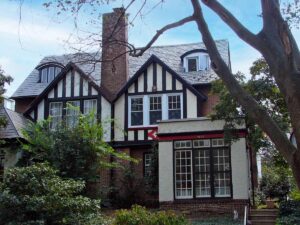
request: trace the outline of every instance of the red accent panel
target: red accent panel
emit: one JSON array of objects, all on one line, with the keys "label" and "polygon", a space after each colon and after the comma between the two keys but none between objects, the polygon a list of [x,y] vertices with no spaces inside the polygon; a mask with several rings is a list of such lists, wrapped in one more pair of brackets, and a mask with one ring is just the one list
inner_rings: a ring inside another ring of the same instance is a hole
[{"label": "red accent panel", "polygon": [[149,131],[151,132],[148,132],[148,137],[152,138],[154,140],[158,140],[157,133],[158,129],[156,128],[153,129]]}]

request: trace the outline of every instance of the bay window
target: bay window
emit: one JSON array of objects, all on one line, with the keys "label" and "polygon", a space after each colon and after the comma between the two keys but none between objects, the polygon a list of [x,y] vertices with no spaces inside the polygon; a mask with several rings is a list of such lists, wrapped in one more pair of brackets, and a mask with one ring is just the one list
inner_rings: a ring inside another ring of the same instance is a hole
[{"label": "bay window", "polygon": [[225,197],[231,197],[231,177],[230,154],[230,150],[228,146],[225,146],[223,139],[199,139],[192,142],[191,140],[179,141],[174,141],[174,162],[175,184],[175,197],[178,199],[198,198]]},{"label": "bay window", "polygon": [[159,120],[176,119],[182,119],[182,93],[175,93],[177,94],[171,93],[173,94],[150,95],[138,96],[129,96],[128,119],[128,127],[141,126],[153,126],[157,124]]}]

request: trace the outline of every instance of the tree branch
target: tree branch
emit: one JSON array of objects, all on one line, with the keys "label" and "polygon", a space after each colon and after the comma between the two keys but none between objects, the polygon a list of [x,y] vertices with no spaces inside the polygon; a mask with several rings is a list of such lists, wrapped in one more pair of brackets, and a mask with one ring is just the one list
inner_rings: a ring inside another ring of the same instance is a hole
[{"label": "tree branch", "polygon": [[200,4],[198,0],[191,0],[194,10],[195,20],[197,24],[198,28],[202,35],[203,41],[207,49],[212,62],[212,67],[214,70],[223,81],[231,95],[236,98],[243,108],[247,111],[249,115],[262,129],[270,138],[272,141],[280,151],[281,153],[289,163],[293,162],[293,153],[297,151],[297,150],[290,142],[284,133],[275,122],[268,114],[255,100],[252,96],[251,96],[242,88],[234,77],[229,68],[222,58],[218,50],[206,23],[204,18]]},{"label": "tree branch", "polygon": [[155,41],[166,31],[170,29],[184,25],[184,24],[189,22],[194,21],[194,17],[193,15],[182,19],[178,21],[167,25],[162,28],[156,32],[156,33],[153,37],[148,43],[147,45],[141,48],[136,48],[134,51],[130,52],[130,55],[136,57],[138,57],[142,55],[146,50],[150,48]]},{"label": "tree branch", "polygon": [[216,13],[237,35],[243,40],[252,46],[252,47],[257,48],[257,43],[256,45],[257,39],[258,39],[256,35],[251,32],[238,21],[230,12],[217,1],[215,0],[202,0],[202,2]]}]

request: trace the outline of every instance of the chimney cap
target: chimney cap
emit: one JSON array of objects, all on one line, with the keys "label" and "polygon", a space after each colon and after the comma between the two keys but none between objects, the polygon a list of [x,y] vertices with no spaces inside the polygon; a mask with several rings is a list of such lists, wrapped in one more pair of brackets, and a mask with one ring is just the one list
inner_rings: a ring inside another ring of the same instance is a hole
[{"label": "chimney cap", "polygon": [[119,7],[117,8],[113,8],[113,11],[116,12],[125,12],[125,8],[123,7]]}]

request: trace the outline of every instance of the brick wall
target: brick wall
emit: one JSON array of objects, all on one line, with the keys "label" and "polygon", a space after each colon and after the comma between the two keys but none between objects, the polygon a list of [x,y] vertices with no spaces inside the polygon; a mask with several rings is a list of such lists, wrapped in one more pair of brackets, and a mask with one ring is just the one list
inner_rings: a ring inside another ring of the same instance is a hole
[{"label": "brick wall", "polygon": [[201,104],[200,105],[201,109],[200,110],[202,116],[208,116],[213,110],[214,106],[218,103],[219,99],[219,96],[215,95],[213,95],[210,93],[211,87],[209,86],[199,86],[195,88],[200,91],[205,95],[207,96],[207,100]]},{"label": "brick wall", "polygon": [[128,57],[126,44],[128,40],[128,36],[127,29],[128,29],[127,18],[124,8],[117,8],[111,13],[107,13],[103,15],[102,40],[102,54],[101,77],[101,85],[109,91],[111,95],[115,96],[116,94],[127,81],[128,77]]},{"label": "brick wall", "polygon": [[35,98],[22,98],[20,99],[15,99],[15,111],[20,113],[24,113],[34,99]]}]

